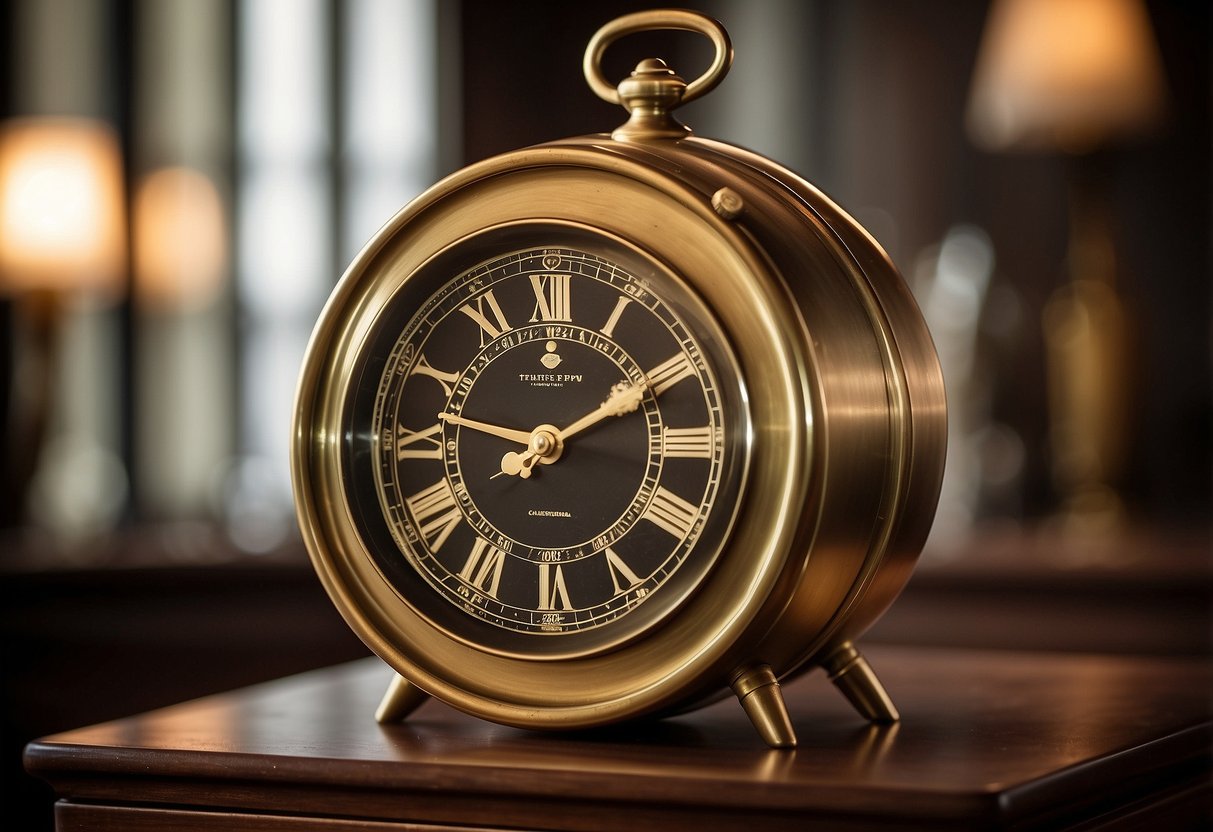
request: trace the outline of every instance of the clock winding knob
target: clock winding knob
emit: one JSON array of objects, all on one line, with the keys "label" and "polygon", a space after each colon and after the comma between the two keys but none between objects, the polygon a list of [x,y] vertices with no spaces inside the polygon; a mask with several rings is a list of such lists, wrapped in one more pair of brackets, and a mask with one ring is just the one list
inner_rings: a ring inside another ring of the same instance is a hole
[{"label": "clock winding knob", "polygon": [[614,137],[618,139],[663,137],[676,138],[689,135],[691,130],[674,118],[671,111],[681,104],[687,87],[686,82],[669,68],[663,60],[655,58],[641,60],[631,75],[619,83],[617,90],[620,101],[630,114],[629,121],[615,131]]}]

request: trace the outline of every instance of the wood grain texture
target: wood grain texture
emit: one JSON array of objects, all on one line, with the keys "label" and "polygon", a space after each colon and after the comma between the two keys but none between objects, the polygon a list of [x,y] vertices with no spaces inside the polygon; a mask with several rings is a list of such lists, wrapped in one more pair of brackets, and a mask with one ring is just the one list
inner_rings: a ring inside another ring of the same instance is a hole
[{"label": "wood grain texture", "polygon": [[391,674],[377,659],[352,663],[47,738],[27,747],[26,766],[50,782],[60,796],[60,828],[89,829],[92,802],[131,810],[171,809],[199,821],[170,828],[215,828],[216,812],[338,821],[594,830],[652,828],[734,829],[757,823],[764,828],[801,828],[811,818],[833,829],[905,828],[948,829],[1112,824],[1165,811],[1171,827],[1209,816],[1210,692],[1213,675],[1204,662],[890,648],[868,651],[903,714],[901,723],[877,728],[860,720],[819,673],[784,688],[801,745],[795,752],[766,750],[734,700],[670,720],[563,734],[529,732],[484,723],[431,700],[400,725],[379,726],[371,716]]}]

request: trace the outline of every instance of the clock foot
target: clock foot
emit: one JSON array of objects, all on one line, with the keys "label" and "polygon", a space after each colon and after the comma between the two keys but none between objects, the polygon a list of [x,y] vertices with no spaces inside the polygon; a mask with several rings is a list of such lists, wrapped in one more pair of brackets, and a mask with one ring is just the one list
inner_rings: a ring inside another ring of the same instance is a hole
[{"label": "clock foot", "polygon": [[375,713],[375,720],[381,724],[400,722],[428,699],[429,695],[398,674],[393,678],[382,700]]},{"label": "clock foot", "polygon": [[798,744],[777,679],[769,666],[764,664],[747,668],[740,672],[731,685],[744,710],[761,737],[771,748],[793,748]]},{"label": "clock foot", "polygon": [[839,646],[821,664],[829,678],[861,715],[872,722],[891,723],[899,720],[899,714],[894,704],[868,663],[850,641]]}]

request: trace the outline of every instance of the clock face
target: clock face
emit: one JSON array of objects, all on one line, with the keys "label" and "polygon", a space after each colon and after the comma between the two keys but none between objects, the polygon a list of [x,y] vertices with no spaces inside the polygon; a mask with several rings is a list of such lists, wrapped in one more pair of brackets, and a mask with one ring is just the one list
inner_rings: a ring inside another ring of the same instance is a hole
[{"label": "clock face", "polygon": [[741,495],[747,424],[740,379],[720,328],[687,288],[652,260],[615,239],[575,227],[530,225],[491,231],[434,257],[393,299],[368,343],[361,377],[348,410],[347,488],[379,568],[404,600],[453,636],[487,650],[540,657],[601,649],[642,632],[688,597],[708,572],[726,537]]}]

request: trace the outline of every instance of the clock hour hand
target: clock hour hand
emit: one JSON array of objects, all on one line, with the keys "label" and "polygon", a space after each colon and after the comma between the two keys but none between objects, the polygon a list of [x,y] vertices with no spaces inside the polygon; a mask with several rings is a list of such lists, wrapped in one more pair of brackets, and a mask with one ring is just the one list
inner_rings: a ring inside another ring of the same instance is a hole
[{"label": "clock hour hand", "polygon": [[507,452],[502,458],[500,471],[490,477],[490,480],[502,475],[516,475],[523,479],[528,479],[531,475],[533,466],[538,458],[529,450],[522,454]]},{"label": "clock hour hand", "polygon": [[532,472],[532,468],[536,463],[551,464],[559,459],[563,451],[563,444],[559,429],[551,425],[541,425],[529,434],[527,450],[520,454],[512,451],[506,453],[502,458],[499,472],[489,477],[492,479],[504,474],[509,475],[516,475],[523,479],[529,478]]},{"label": "clock hour hand", "polygon": [[465,427],[515,442],[526,446],[531,442],[532,432],[511,429],[488,423],[465,418],[451,413],[442,412],[438,414],[438,419],[453,424]]}]

